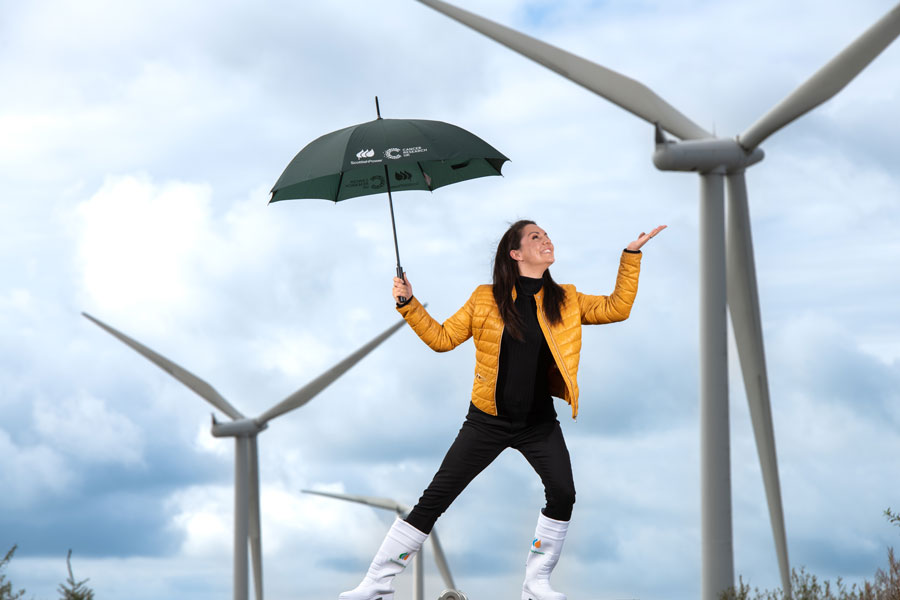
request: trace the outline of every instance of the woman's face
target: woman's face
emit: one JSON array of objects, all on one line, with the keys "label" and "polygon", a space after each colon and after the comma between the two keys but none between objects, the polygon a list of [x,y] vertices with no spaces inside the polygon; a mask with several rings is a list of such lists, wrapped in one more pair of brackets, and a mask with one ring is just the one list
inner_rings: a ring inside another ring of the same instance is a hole
[{"label": "woman's face", "polygon": [[535,224],[528,224],[522,231],[519,249],[510,251],[510,256],[517,261],[520,274],[531,277],[541,277],[546,269],[554,262],[554,246],[544,230]]}]

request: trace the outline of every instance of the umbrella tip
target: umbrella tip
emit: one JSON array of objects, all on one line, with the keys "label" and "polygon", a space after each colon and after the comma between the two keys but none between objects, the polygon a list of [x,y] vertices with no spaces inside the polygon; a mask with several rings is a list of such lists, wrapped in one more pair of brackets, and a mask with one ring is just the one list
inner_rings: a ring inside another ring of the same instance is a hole
[{"label": "umbrella tip", "polygon": [[378,98],[376,95],[375,97],[376,111],[377,115],[377,119],[382,119],[381,115],[380,114],[380,110]]}]

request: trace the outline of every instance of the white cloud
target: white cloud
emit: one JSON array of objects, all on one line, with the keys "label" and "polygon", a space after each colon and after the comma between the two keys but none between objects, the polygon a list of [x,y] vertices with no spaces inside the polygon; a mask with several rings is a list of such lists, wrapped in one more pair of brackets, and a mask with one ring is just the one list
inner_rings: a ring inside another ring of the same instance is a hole
[{"label": "white cloud", "polygon": [[180,531],[184,536],[180,551],[185,557],[212,559],[226,561],[233,549],[233,510],[234,492],[232,487],[214,486],[192,486],[177,492],[167,501],[174,515],[172,523],[173,529]]},{"label": "white cloud", "polygon": [[5,430],[0,429],[0,456],[3,456],[4,467],[0,472],[0,483],[4,492],[2,496],[3,506],[20,509],[48,495],[57,496],[67,491],[75,480],[66,460],[52,448],[44,445],[17,445]]},{"label": "white cloud", "polygon": [[125,415],[112,411],[104,401],[83,391],[74,396],[54,400],[40,399],[34,404],[34,418],[36,431],[50,441],[66,455],[87,463],[142,464],[144,432]]},{"label": "white cloud", "polygon": [[[13,312],[17,315],[34,315],[34,298],[30,291],[26,289],[16,288],[10,290],[0,298],[0,318],[4,318],[8,316],[12,316]],[[19,320],[10,318],[7,325],[12,326]]]},{"label": "white cloud", "polygon": [[127,310],[149,313],[152,306],[158,311],[160,306],[187,308],[197,301],[198,292],[193,285],[197,268],[197,251],[213,238],[209,228],[210,190],[207,186],[182,183],[165,184],[159,188],[147,180],[130,176],[109,179],[95,195],[78,208],[83,222],[79,244],[79,256],[84,276],[84,288],[89,301],[105,311],[120,312]]},{"label": "white cloud", "polygon": [[254,343],[257,359],[260,365],[266,365],[270,368],[276,369],[286,376],[300,380],[304,378],[311,379],[310,374],[324,370],[331,345],[315,335],[290,327],[271,332],[271,336],[267,339],[260,339]]}]

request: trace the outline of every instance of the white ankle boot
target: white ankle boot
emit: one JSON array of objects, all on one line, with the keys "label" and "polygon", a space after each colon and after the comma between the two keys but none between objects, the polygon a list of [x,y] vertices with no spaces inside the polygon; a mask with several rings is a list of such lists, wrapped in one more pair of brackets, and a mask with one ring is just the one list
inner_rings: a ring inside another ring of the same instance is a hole
[{"label": "white ankle boot", "polygon": [[526,571],[521,600],[566,600],[566,595],[555,591],[550,587],[549,578],[559,558],[567,532],[569,522],[553,520],[540,513],[537,524],[532,544],[526,563]]},{"label": "white ankle boot", "polygon": [[354,589],[340,594],[339,600],[394,600],[393,577],[403,571],[412,561],[413,556],[417,553],[428,536],[398,517],[395,521],[381,545],[374,558],[363,581]]}]

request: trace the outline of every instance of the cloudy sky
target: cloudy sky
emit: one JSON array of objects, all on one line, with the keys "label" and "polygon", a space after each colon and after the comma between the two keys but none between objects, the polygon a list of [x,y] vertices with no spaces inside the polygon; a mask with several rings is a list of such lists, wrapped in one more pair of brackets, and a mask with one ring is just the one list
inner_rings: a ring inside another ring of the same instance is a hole
[{"label": "cloudy sky", "polygon": [[[395,196],[401,256],[416,293],[441,320],[461,306],[475,285],[489,281],[491,253],[509,221],[537,219],[556,243],[555,278],[592,293],[611,292],[620,250],[639,232],[665,222],[669,228],[645,248],[640,293],[630,321],[584,331],[578,423],[558,407],[573,459],[578,495],[572,530],[553,584],[571,597],[688,599],[699,594],[698,273],[698,183],[695,175],[659,172],[651,165],[653,130],[647,123],[412,0],[321,2],[39,1],[0,4],[0,552],[19,544],[7,575],[36,598],[54,598],[71,547],[76,578],[88,578],[98,597],[124,600],[228,598],[231,592],[233,442],[210,437],[210,405],[79,315],[87,310],[208,380],[244,414],[258,415],[397,320],[389,292],[394,262],[386,197],[267,204],[268,191],[295,153],[320,134],[374,118],[376,94],[384,117],[446,120],[475,132],[510,157],[503,176]],[[900,149],[900,46],[894,45],[834,99],[765,141],[766,160],[747,174],[791,563],[825,578],[870,579],[900,534],[881,513],[899,505],[900,402]],[[467,412],[474,352],[470,342],[449,354],[434,354],[405,327],[309,405],[279,418],[260,436],[265,582],[269,599],[332,598],[360,580],[392,517],[374,509],[301,494],[302,488],[384,496],[412,505],[428,482]],[[458,4],[642,81],[703,127],[729,137],[741,132],[889,9],[893,2],[738,1],[459,0]],[[543,494],[539,481],[522,458],[510,450],[472,484],[437,524],[458,586],[474,598],[512,597],[520,589],[522,566]],[[754,587],[780,586],[749,417],[736,358],[730,364],[735,571]],[[433,598],[444,588],[430,560],[425,590]],[[396,584],[408,598],[412,578],[407,573]]]}]

